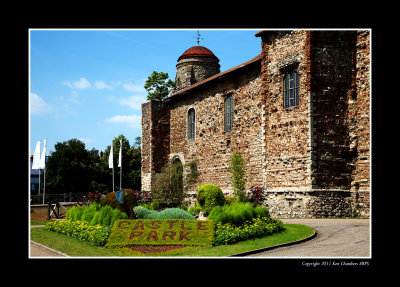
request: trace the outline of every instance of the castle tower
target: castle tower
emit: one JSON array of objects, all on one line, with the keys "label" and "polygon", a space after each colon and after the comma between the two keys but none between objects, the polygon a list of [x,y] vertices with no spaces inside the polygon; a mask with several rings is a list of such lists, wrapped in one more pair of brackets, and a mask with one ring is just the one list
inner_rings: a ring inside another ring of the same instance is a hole
[{"label": "castle tower", "polygon": [[174,92],[176,92],[187,87],[203,80],[216,74],[220,73],[220,69],[219,60],[210,50],[202,46],[194,46],[185,51],[178,59],[177,70],[175,81],[176,85]]}]

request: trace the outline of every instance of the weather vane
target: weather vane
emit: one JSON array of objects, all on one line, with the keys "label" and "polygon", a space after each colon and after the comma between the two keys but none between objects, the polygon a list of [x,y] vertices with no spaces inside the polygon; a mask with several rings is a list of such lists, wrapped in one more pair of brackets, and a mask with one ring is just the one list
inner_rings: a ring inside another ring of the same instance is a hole
[{"label": "weather vane", "polygon": [[197,39],[197,45],[199,45],[200,39],[203,39],[200,34],[198,30],[197,32],[197,36],[192,37],[196,39]]}]

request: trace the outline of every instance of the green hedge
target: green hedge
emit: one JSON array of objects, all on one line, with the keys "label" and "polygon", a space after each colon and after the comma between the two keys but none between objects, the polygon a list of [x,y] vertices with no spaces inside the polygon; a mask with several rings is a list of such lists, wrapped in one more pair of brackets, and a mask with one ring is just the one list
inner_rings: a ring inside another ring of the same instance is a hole
[{"label": "green hedge", "polygon": [[195,246],[212,246],[215,232],[213,221],[203,220],[177,219],[139,219],[137,220],[117,220],[114,224],[106,246],[110,248],[134,245],[172,245]]}]

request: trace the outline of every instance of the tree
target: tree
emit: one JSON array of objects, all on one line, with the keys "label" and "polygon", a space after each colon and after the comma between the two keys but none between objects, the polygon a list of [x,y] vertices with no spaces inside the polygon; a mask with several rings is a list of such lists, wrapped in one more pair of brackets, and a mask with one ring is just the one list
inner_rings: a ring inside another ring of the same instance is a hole
[{"label": "tree", "polygon": [[[123,188],[128,188],[140,190],[141,186],[141,160],[140,137],[136,137],[134,146],[131,147],[128,140],[122,134],[113,139],[114,155],[114,181],[115,185],[112,189],[112,170],[108,165],[108,160],[111,146],[108,146],[100,159],[98,149],[86,150],[84,143],[76,139],[72,139],[55,145],[55,150],[48,159],[46,165],[46,194],[63,193],[86,193],[93,192],[106,193],[114,190],[118,190],[120,183],[120,170],[118,167],[118,157],[121,138],[123,143],[122,156],[122,173],[123,171],[122,184]],[[42,184],[44,172],[40,175]]]},{"label": "tree", "polygon": [[176,162],[176,163],[165,166],[162,168],[161,173],[156,174],[155,180],[155,184],[153,185],[151,190],[153,201],[156,201],[161,209],[166,208],[177,207],[181,206],[183,201],[186,196],[186,192],[183,187],[183,166],[181,162]]},{"label": "tree", "polygon": [[86,151],[84,143],[77,139],[72,139],[61,143],[59,141],[55,146],[55,150],[49,158],[46,164],[46,193],[67,193],[71,192],[76,193],[86,193],[90,191],[91,182],[94,175],[93,165],[99,162],[98,155],[98,151],[94,149],[90,151]]},{"label": "tree", "polygon": [[168,73],[164,73],[162,72],[158,73],[157,71],[153,71],[146,81],[144,87],[148,92],[147,100],[162,100],[166,98],[168,96],[175,84],[172,80],[169,79]]}]

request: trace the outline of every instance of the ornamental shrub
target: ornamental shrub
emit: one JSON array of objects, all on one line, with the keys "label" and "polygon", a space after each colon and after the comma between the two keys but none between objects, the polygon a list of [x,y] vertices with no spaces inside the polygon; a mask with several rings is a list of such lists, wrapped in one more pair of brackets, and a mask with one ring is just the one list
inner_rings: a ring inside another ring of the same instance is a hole
[{"label": "ornamental shrub", "polygon": [[245,174],[245,163],[240,153],[239,154],[233,153],[231,159],[231,164],[230,168],[232,179],[232,183],[234,190],[233,192],[235,196],[236,196],[238,200],[244,202],[246,198],[245,197],[245,185],[246,181]]},{"label": "ornamental shrub", "polygon": [[94,225],[98,224],[98,220],[100,212],[95,212],[93,217],[90,223],[90,225]]},{"label": "ornamental shrub", "polygon": [[226,204],[230,205],[238,201],[239,200],[235,197],[231,196],[225,196]]},{"label": "ornamental shrub", "polygon": [[283,231],[285,229],[282,221],[268,217],[262,217],[258,218],[254,218],[245,222],[242,226],[236,226],[229,223],[225,224],[217,223],[216,226],[215,235],[213,245],[215,246],[225,244],[233,244],[241,241],[255,238],[259,238],[276,233]]},{"label": "ornamental shrub", "polygon": [[124,212],[130,217],[128,218],[134,218],[134,215],[132,210],[137,204],[138,206],[138,202],[141,197],[141,192],[139,191],[135,191],[131,189],[122,189],[124,190],[123,197],[123,203],[121,204],[119,209]]},{"label": "ornamental shrub", "polygon": [[117,192],[115,191],[114,191],[105,195],[105,197],[101,200],[101,204],[104,205],[108,205],[115,209],[120,208],[120,204],[117,200],[115,196]]},{"label": "ornamental shrub", "polygon": [[200,212],[201,211],[199,206],[197,205],[193,206],[192,206],[188,209],[188,213],[189,213],[194,216],[198,215]]},{"label": "ornamental shrub", "polygon": [[195,219],[195,217],[187,212],[179,208],[168,208],[162,211],[149,210],[146,208],[142,206],[138,206],[134,208],[133,209],[138,219]]},{"label": "ornamental shrub", "polygon": [[260,205],[264,199],[264,198],[261,187],[254,186],[250,188],[246,195],[247,200],[255,205]]},{"label": "ornamental shrub", "polygon": [[94,203],[88,206],[84,206],[80,208],[83,210],[80,220],[90,223],[92,221],[93,217],[96,212],[100,207],[98,204]]},{"label": "ornamental shrub", "polygon": [[183,201],[186,196],[186,191],[183,187],[183,166],[181,162],[178,162],[171,165],[166,166],[162,168],[161,173],[158,173],[155,177],[155,184],[153,185],[151,190],[152,198],[158,202],[158,207],[162,209],[181,206]]},{"label": "ornamental shrub", "polygon": [[85,241],[97,246],[104,246],[106,243],[109,235],[111,231],[111,227],[106,227],[98,225],[90,225],[86,222],[78,220],[76,221],[70,220],[65,220],[48,222],[45,226],[45,229],[59,233]]},{"label": "ornamental shrub", "polygon": [[94,203],[88,206],[75,206],[67,210],[66,215],[66,220],[77,221],[82,221],[87,223],[91,225],[95,225],[98,224],[102,226],[112,226],[116,219],[124,219],[128,218],[126,213],[122,212],[118,209],[113,209],[111,206],[107,205],[100,207],[100,205]]},{"label": "ornamental shrub", "polygon": [[256,215],[255,217],[270,217],[269,210],[267,208],[259,206],[258,204],[256,207],[255,205],[254,211]]},{"label": "ornamental shrub", "polygon": [[226,208],[224,208],[221,206],[218,206],[214,207],[208,217],[208,219],[213,221],[215,223],[222,223],[224,224],[229,222],[228,215],[225,211]]},{"label": "ornamental shrub", "polygon": [[236,202],[230,205],[224,205],[223,207],[219,206],[213,208],[208,218],[209,220],[213,220],[215,223],[219,223],[224,224],[229,223],[238,226],[242,225],[246,221],[256,218],[265,217],[269,217],[269,213],[267,209],[259,206],[255,207],[251,203]]},{"label": "ornamental shrub", "polygon": [[98,213],[97,224],[99,224],[103,226],[107,226],[112,227],[115,221],[119,219],[127,219],[128,215],[124,212],[122,212],[118,209],[114,209],[110,206],[106,205],[102,207],[101,207],[100,211],[96,212]]},{"label": "ornamental shrub", "polygon": [[197,192],[197,202],[200,207],[202,211],[210,212],[215,206],[222,206],[226,204],[226,201],[222,191],[218,186],[211,184],[207,184],[200,186]]},{"label": "ornamental shrub", "polygon": [[169,208],[159,212],[160,219],[195,219],[195,217],[184,210],[183,210],[179,208]]},{"label": "ornamental shrub", "polygon": [[140,200],[145,196],[139,191],[135,191],[131,189],[122,189],[124,190],[123,197],[123,202],[122,204],[118,202],[115,196],[117,192],[115,191],[109,193],[101,200],[101,204],[104,205],[108,205],[112,207],[114,209],[118,209],[123,212],[125,212],[132,219],[134,215],[132,211],[132,208],[137,205]]},{"label": "ornamental shrub", "polygon": [[137,206],[133,208],[133,212],[135,213],[137,218],[141,219],[145,219],[149,217],[150,216],[151,218],[151,210],[148,209],[142,206]]},{"label": "ornamental shrub", "polygon": [[103,226],[112,226],[116,219],[127,219],[128,217],[126,213],[119,211],[121,210],[111,208],[111,206],[106,205],[101,208],[98,219],[98,224],[99,224]]}]

